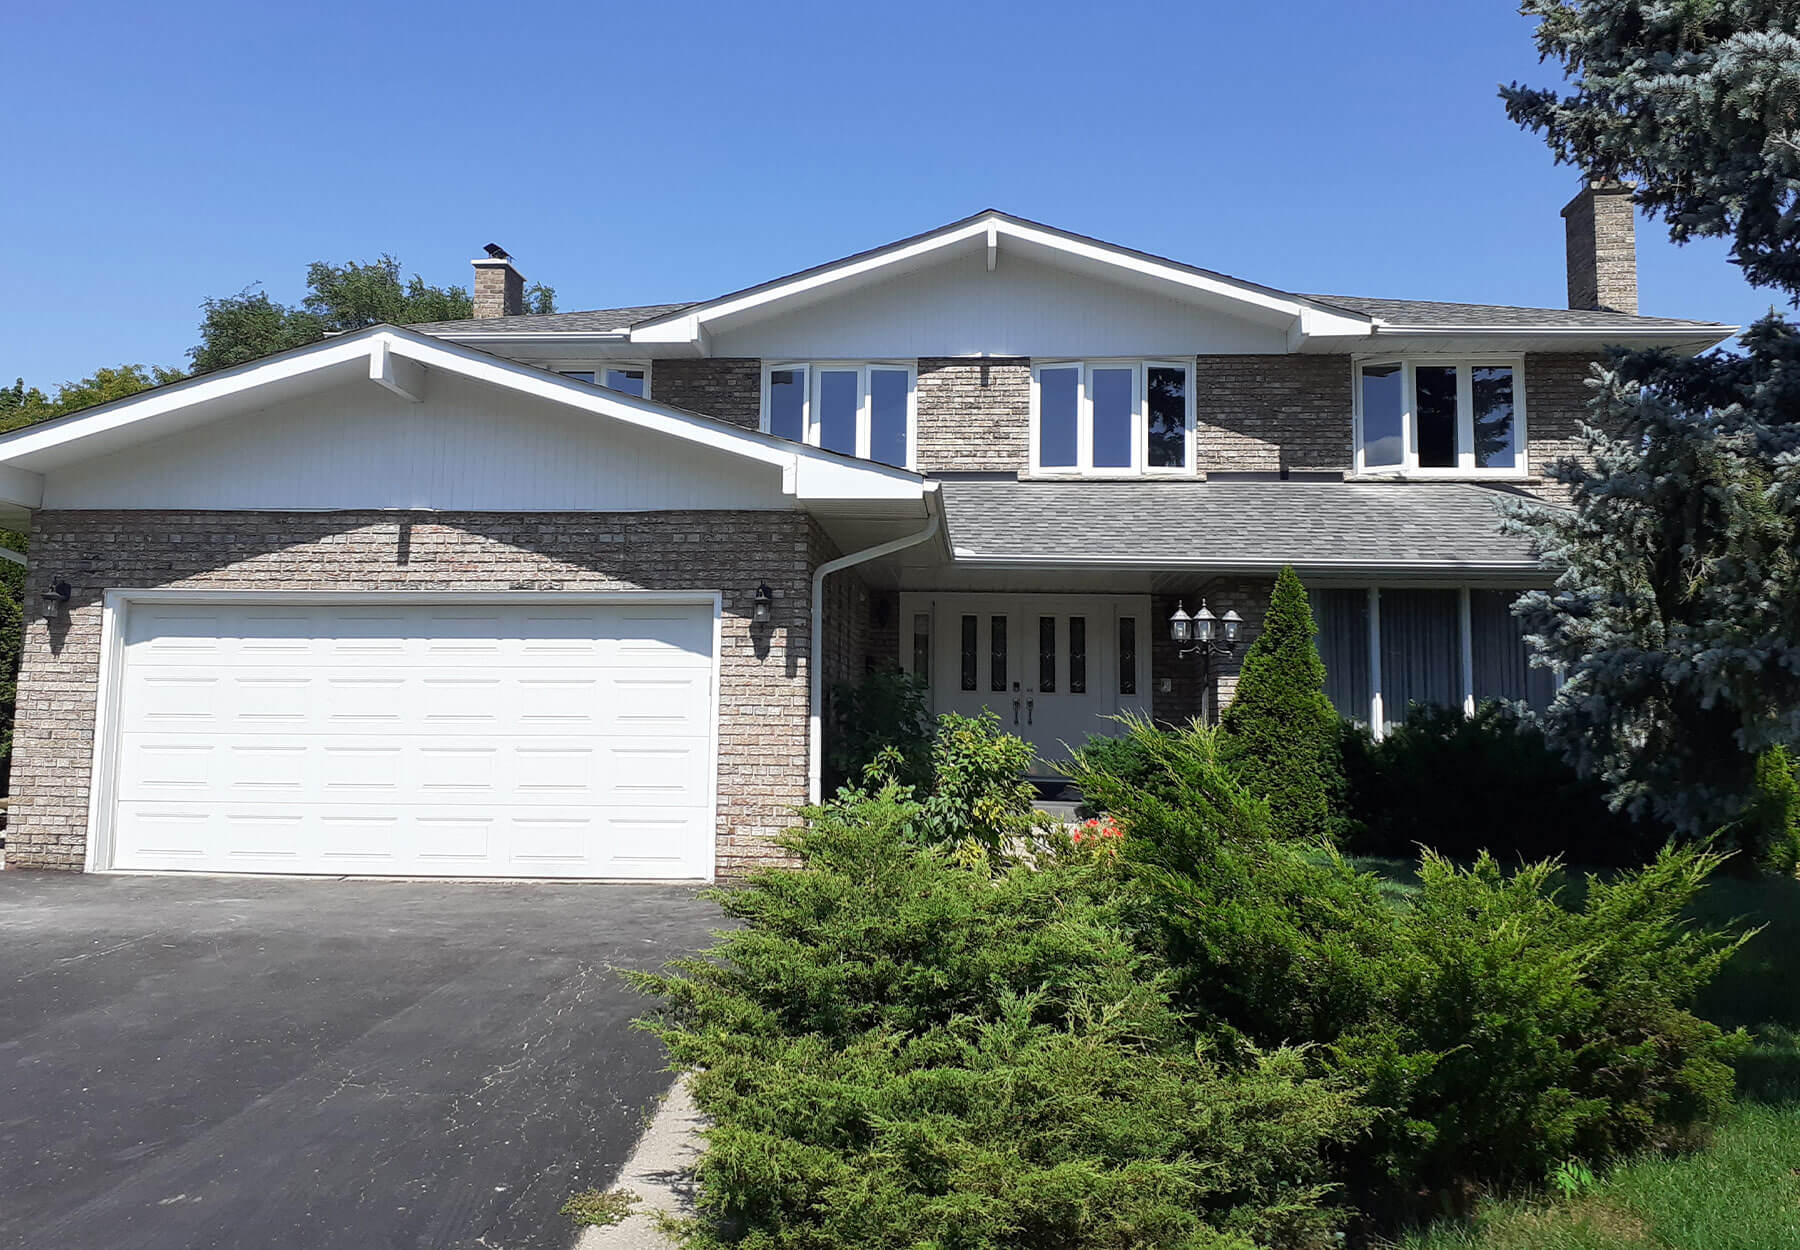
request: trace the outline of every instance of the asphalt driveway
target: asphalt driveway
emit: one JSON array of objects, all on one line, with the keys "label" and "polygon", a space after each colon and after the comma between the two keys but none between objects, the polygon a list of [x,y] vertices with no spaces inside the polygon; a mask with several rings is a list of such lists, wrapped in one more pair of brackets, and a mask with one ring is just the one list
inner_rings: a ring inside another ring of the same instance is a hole
[{"label": "asphalt driveway", "polygon": [[645,1008],[612,968],[649,968],[701,947],[720,914],[692,888],[105,876],[0,872],[0,1246],[153,1250],[167,1248],[566,1247],[576,1238],[556,1210],[573,1190],[610,1184],[668,1080],[656,1041],[627,1026]]}]

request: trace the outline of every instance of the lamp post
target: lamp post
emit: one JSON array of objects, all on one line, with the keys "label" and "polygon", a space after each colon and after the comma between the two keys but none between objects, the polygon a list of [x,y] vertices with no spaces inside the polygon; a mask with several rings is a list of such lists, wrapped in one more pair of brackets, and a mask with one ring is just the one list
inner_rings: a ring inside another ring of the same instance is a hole
[{"label": "lamp post", "polygon": [[[1235,611],[1228,609],[1222,618],[1211,613],[1203,599],[1199,612],[1190,616],[1181,601],[1169,619],[1170,637],[1178,646],[1178,657],[1196,655],[1200,658],[1202,690],[1210,694],[1212,682],[1212,666],[1215,659],[1235,653],[1242,619]],[[1215,719],[1208,708],[1209,723]]]}]

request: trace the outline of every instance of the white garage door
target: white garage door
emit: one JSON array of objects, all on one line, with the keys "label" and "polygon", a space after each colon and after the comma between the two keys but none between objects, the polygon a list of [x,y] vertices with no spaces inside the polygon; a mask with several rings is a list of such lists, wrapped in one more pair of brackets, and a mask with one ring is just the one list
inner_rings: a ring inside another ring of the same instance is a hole
[{"label": "white garage door", "polygon": [[129,603],[122,621],[112,866],[129,869],[454,876],[700,878],[712,875],[714,635],[711,603],[573,602],[510,597],[485,602]]}]

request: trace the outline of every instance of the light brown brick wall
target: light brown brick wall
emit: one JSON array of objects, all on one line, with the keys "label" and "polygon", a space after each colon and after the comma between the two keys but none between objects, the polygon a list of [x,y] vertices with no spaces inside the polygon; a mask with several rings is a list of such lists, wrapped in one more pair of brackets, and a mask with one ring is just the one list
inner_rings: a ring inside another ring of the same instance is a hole
[{"label": "light brown brick wall", "polygon": [[1261,355],[1198,356],[1195,375],[1197,463],[1202,471],[1348,470],[1352,462],[1353,417],[1350,363],[1343,356]]},{"label": "light brown brick wall", "polygon": [[[10,867],[80,868],[84,855],[100,645],[102,591],[111,588],[362,590],[720,590],[724,600],[719,708],[718,870],[730,876],[780,857],[771,839],[792,824],[792,810],[806,800],[811,563],[817,539],[811,520],[795,512],[677,512],[640,514],[208,513],[48,511],[39,513],[32,537],[32,589],[52,573],[73,583],[70,612],[53,626],[36,617],[27,626],[20,679],[7,859]],[[770,627],[751,624],[751,598],[763,580],[775,594]]]},{"label": "light brown brick wall", "polygon": [[761,394],[761,361],[756,358],[669,359],[655,361],[652,373],[652,399],[693,412],[718,418],[732,425],[754,430],[759,426]]},{"label": "light brown brick wall", "polygon": [[[1586,456],[1580,428],[1592,419],[1587,406],[1592,393],[1586,384],[1594,362],[1591,357],[1576,354],[1528,355],[1525,364],[1528,465],[1533,477],[1543,476],[1558,458]],[[1557,483],[1547,482],[1531,487],[1533,493],[1552,500],[1566,501],[1567,491]]]},{"label": "light brown brick wall", "polygon": [[954,358],[921,358],[918,363],[917,387],[918,467],[923,472],[956,471],[1019,471],[1029,466],[1030,361],[1016,358],[977,360]]}]

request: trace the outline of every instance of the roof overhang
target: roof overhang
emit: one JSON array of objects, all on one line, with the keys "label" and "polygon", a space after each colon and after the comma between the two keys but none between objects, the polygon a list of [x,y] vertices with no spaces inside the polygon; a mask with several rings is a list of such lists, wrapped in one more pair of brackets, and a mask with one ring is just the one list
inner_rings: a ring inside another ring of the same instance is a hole
[{"label": "roof overhang", "polygon": [[380,325],[229,369],[192,378],[0,436],[0,521],[14,520],[42,505],[44,474],[188,429],[255,412],[278,402],[360,379],[416,403],[428,402],[435,373],[451,374],[582,413],[729,454],[779,473],[782,491],[799,507],[908,519],[926,516],[934,489],[921,475],[810,447],[564,377],[545,370],[393,326]]},{"label": "roof overhang", "polygon": [[1601,353],[1613,347],[1640,348],[1662,347],[1681,355],[1694,355],[1713,347],[1736,334],[1740,327],[1725,324],[1647,325],[1624,328],[1501,325],[1489,326],[1396,326],[1378,322],[1369,334],[1343,337],[1321,336],[1307,340],[1296,350],[1312,354],[1447,353]]},{"label": "roof overhang", "polygon": [[944,227],[641,322],[630,329],[630,342],[647,347],[706,355],[710,336],[933,266],[961,255],[982,256],[990,272],[1016,256],[1228,314],[1286,332],[1291,350],[1317,336],[1345,338],[1370,335],[1375,324],[1371,318],[1228,276],[1046,226],[991,209]]}]

